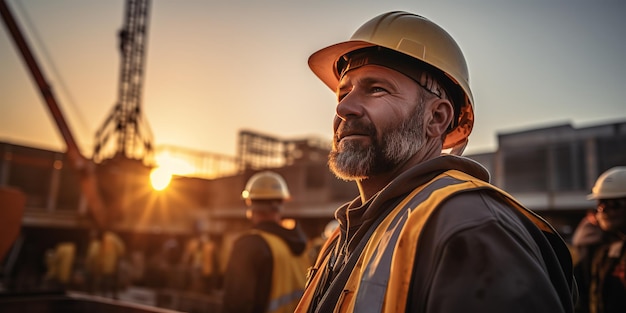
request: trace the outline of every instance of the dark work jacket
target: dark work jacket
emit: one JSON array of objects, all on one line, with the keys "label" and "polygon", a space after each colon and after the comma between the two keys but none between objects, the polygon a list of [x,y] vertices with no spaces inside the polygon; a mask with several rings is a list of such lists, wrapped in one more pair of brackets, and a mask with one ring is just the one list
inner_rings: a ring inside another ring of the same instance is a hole
[{"label": "dark work jacket", "polygon": [[[222,306],[222,313],[264,313],[268,305],[272,279],[273,260],[270,248],[263,238],[257,234],[244,234],[235,241],[229,258],[224,280],[224,294]],[[295,255],[306,253],[307,240],[302,230],[298,227],[292,230],[286,229],[275,223],[269,222],[263,222],[253,228],[276,235],[284,240]]]},{"label": "dark work jacket", "polygon": [[575,272],[581,295],[576,312],[587,313],[601,313],[626,312],[626,279],[624,274],[626,271],[626,243],[621,240],[621,246],[618,250],[613,252],[617,254],[610,256],[611,245],[615,243],[619,244],[620,240],[604,232],[605,236],[600,244],[589,247],[589,253],[582,258],[575,268]]},{"label": "dark work jacket", "polygon": [[[574,291],[571,258],[566,246],[558,234],[545,234],[527,218],[502,199],[500,193],[487,189],[459,193],[439,204],[422,229],[412,271],[405,312],[573,312]],[[359,243],[369,237],[368,230],[380,223],[380,217],[384,216],[415,188],[426,183],[447,170],[455,169],[489,182],[488,172],[479,164],[466,158],[453,156],[442,156],[415,166],[400,175],[364,205],[358,198],[338,209],[335,215],[340,222],[341,235],[336,246],[330,248],[336,252],[336,265],[330,273],[324,269],[317,269],[317,274],[329,276],[318,286],[320,297],[314,297],[308,312],[325,312],[327,307],[314,301],[328,299],[329,289],[342,271],[352,271],[345,267],[352,255],[359,255]],[[331,308],[336,301],[327,301]],[[327,255],[326,250],[319,255]]]}]

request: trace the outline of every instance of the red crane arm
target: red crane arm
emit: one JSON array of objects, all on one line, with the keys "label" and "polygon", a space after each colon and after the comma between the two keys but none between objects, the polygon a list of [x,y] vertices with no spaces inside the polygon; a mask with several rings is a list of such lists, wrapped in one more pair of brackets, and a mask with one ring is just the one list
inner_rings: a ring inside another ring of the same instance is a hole
[{"label": "red crane arm", "polygon": [[97,185],[97,181],[93,162],[82,155],[54,95],[43,74],[26,40],[22,34],[21,30],[4,0],[0,0],[0,12],[7,28],[13,39],[29,70],[32,77],[36,82],[40,92],[46,103],[49,110],[55,121],[56,125],[62,136],[66,144],[67,154],[73,168],[79,173],[82,190],[87,199],[90,211],[96,223],[100,228],[107,224],[107,212],[98,190]]}]

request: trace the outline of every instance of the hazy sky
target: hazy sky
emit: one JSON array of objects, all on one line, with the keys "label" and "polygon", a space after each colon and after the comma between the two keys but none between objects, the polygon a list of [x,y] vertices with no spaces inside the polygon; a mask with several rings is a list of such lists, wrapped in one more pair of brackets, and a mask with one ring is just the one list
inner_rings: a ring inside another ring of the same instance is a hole
[{"label": "hazy sky", "polygon": [[[550,0],[487,0],[337,1],[333,0],[195,1],[153,0],[151,8],[143,108],[152,129],[156,145],[172,145],[235,156],[238,130],[245,128],[288,139],[312,136],[330,139],[336,97],[308,70],[307,57],[317,49],[348,39],[361,24],[380,13],[393,10],[403,10],[423,15],[444,27],[458,42],[465,54],[470,70],[470,84],[474,93],[476,121],[466,154],[496,150],[497,133],[568,123],[582,127],[626,118],[626,1]],[[95,132],[112,109],[117,97],[119,62],[117,32],[123,24],[124,0],[7,0],[27,35],[84,154],[90,156]],[[62,150],[65,146],[3,23],[0,32],[0,140]]]}]

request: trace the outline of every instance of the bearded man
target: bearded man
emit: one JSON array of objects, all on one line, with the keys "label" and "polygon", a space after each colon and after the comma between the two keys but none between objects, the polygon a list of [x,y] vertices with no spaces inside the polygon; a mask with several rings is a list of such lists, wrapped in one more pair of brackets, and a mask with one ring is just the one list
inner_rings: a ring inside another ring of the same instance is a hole
[{"label": "bearded man", "polygon": [[350,40],[319,50],[308,59],[314,73],[337,94],[333,147],[329,157],[329,167],[339,178],[356,182],[360,195],[338,209],[335,214],[340,226],[327,241],[310,273],[306,290],[295,312],[573,312],[573,287],[572,264],[568,249],[559,235],[547,222],[521,205],[508,194],[489,184],[489,174],[480,164],[460,156],[473,126],[473,100],[469,85],[466,64],[460,49],[447,32],[424,17],[404,12],[390,12],[378,16],[361,26]]}]

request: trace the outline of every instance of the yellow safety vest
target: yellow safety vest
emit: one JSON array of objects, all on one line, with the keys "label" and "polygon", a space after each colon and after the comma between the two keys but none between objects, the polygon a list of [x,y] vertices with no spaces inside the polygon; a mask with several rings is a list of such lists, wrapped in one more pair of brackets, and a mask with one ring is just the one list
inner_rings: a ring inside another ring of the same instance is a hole
[{"label": "yellow safety vest", "polygon": [[188,242],[182,259],[184,264],[190,266],[195,269],[201,269],[202,276],[210,276],[216,272],[214,261],[215,245],[213,241],[209,240],[204,241],[197,238],[193,238]]},{"label": "yellow safety vest", "polygon": [[255,230],[251,232],[261,236],[267,243],[271,250],[273,261],[272,280],[269,303],[266,312],[275,313],[292,313],[303,293],[306,280],[306,276],[307,270],[310,264],[307,252],[300,255],[293,255],[287,244],[278,236],[265,231]]},{"label": "yellow safety vest", "polygon": [[[505,192],[490,184],[457,170],[449,170],[433,179],[428,183],[416,188],[397,205],[383,220],[369,238],[344,287],[340,297],[335,306],[334,312],[354,312],[355,306],[364,305],[369,307],[356,309],[360,312],[380,310],[363,302],[382,303],[382,312],[389,313],[405,312],[405,308],[409,290],[416,251],[423,227],[429,217],[445,199],[460,192],[479,189],[489,189],[499,192],[514,207],[528,218],[543,231],[555,233],[554,229],[545,221],[525,208]],[[367,301],[357,301],[359,290],[365,276],[369,280],[376,279],[370,265],[383,269],[380,282],[384,282],[388,277],[388,282],[385,287],[368,290]],[[306,313],[308,310],[322,276],[314,272],[307,283],[307,289],[294,313]],[[443,177],[451,177],[459,182],[451,184],[423,193],[423,197],[416,197],[421,191]],[[327,253],[325,258],[318,260],[314,268],[319,270],[325,269],[331,255]],[[339,234],[337,229],[321,251],[327,251],[330,245]]]},{"label": "yellow safety vest", "polygon": [[115,274],[118,268],[119,263],[122,257],[125,252],[125,248],[124,244],[120,238],[116,234],[112,232],[105,232],[100,246],[99,256],[101,264],[101,273],[106,274]]},{"label": "yellow safety vest", "polygon": [[48,263],[49,267],[45,278],[51,279],[55,279],[64,284],[70,282],[76,250],[76,245],[71,242],[60,242],[56,247],[51,258]]}]

